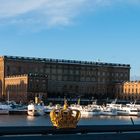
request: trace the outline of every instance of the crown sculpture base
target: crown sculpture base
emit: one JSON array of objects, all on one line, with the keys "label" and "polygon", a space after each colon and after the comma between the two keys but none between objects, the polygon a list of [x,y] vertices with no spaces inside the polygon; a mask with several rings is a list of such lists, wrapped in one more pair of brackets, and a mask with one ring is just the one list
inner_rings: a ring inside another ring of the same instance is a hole
[{"label": "crown sculpture base", "polygon": [[76,128],[77,124],[80,119],[81,115],[79,110],[73,110],[69,108],[68,107],[67,101],[66,103],[65,101],[64,107],[59,109],[55,109],[50,112],[50,117],[53,124],[53,126],[55,126],[57,128]]}]

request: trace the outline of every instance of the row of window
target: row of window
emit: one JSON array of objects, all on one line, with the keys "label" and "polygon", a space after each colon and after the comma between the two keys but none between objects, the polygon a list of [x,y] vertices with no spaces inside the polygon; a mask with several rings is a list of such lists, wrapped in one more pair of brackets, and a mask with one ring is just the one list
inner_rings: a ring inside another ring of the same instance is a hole
[{"label": "row of window", "polygon": [[70,85],[64,85],[63,88],[63,92],[79,92],[94,93],[100,93],[98,92],[103,93],[107,93],[107,91],[108,89],[103,86],[99,86],[101,87],[99,88],[96,86],[91,87],[93,86],[84,86]]},{"label": "row of window", "polygon": [[28,70],[26,67],[26,71],[27,69],[28,71],[29,72],[25,71],[25,69],[20,66],[16,67],[13,67],[7,66],[7,75],[12,74],[16,74],[27,73],[31,72],[32,73],[39,73],[54,74],[62,74],[77,75],[95,76],[97,75],[100,76],[105,76],[120,77],[125,77],[127,78],[129,74],[126,72],[112,72],[106,71],[108,72],[98,70],[98,71],[95,69],[91,70],[93,69],[86,69],[85,67],[85,70],[81,70],[77,68],[78,69],[73,68],[75,69],[67,69],[61,68],[63,69],[59,68],[58,69],[54,68],[48,68],[36,67],[32,67],[30,68],[29,66]]},{"label": "row of window", "polygon": [[48,80],[52,80],[65,81],[83,81],[98,82],[104,82],[102,83],[109,82],[119,82],[127,80],[128,79],[124,77],[122,78],[107,78],[101,77],[103,78],[99,77],[96,77],[92,76],[93,77],[87,76],[83,76],[79,77],[81,76],[77,76],[63,75],[48,75]]},{"label": "row of window", "polygon": [[133,94],[133,92],[138,93],[140,93],[140,89],[138,88],[139,89],[135,88],[137,89],[124,89],[124,93],[128,93],[132,92]]},{"label": "row of window", "polygon": [[140,88],[132,89],[126,89],[118,88],[116,89],[117,93],[140,93]]}]

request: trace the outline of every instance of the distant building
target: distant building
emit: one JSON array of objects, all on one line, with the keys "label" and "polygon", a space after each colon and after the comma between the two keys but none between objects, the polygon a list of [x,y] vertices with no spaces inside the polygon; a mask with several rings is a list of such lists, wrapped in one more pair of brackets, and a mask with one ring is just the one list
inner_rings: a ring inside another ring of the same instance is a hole
[{"label": "distant building", "polygon": [[[16,79],[21,80],[22,76],[16,77],[18,75],[22,75],[26,74],[29,76],[30,74],[35,75],[42,75],[47,75],[46,90],[47,91],[43,91],[47,97],[53,97],[57,98],[62,97],[79,98],[77,97],[89,98],[91,99],[92,97],[97,98],[107,98],[107,97],[111,98],[115,97],[115,84],[121,82],[130,80],[130,65],[124,64],[105,63],[99,62],[80,61],[72,60],[49,59],[43,58],[20,57],[10,56],[2,56],[0,59],[0,96],[1,98],[6,96],[7,92],[12,96],[16,96],[16,91],[12,92],[11,88],[7,90],[6,86],[8,82],[10,87],[10,81],[16,81]],[[43,85],[42,86],[42,82],[36,82],[39,80],[35,80],[32,84],[32,87],[36,87],[36,90],[32,91],[34,94],[42,92],[41,90]],[[30,90],[29,86],[31,81],[26,82],[26,80],[31,78],[24,76],[24,84],[26,83],[28,88],[26,95],[28,97]],[[37,84],[40,84],[40,89],[38,88]],[[45,77],[41,80],[45,81]],[[8,79],[10,75],[11,79]],[[22,87],[21,90],[22,92]]]},{"label": "distant building", "polygon": [[4,95],[6,100],[13,100],[17,102],[22,102],[26,103],[27,101],[34,100],[36,96],[37,97],[42,96],[45,98],[47,98],[47,81],[48,83],[47,75],[43,75],[29,74],[23,74],[25,75],[21,75],[7,76],[5,79],[5,92],[6,94]]},{"label": "distant building", "polygon": [[127,81],[125,82],[124,82],[116,84],[116,91],[118,98],[126,100],[134,100],[132,101],[136,100],[140,100],[140,81]]}]

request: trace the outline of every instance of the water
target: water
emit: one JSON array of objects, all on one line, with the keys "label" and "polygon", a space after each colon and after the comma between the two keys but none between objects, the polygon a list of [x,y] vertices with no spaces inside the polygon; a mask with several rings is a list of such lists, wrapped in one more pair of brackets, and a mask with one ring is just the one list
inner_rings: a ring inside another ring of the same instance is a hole
[{"label": "water", "polygon": [[86,125],[84,124],[89,125],[120,125],[124,124],[125,125],[129,124],[131,125],[132,123],[131,118],[133,119],[134,124],[140,124],[140,118],[135,116],[132,117],[131,115],[131,117],[129,116],[93,116],[95,117],[88,118],[84,118],[80,120],[79,125]]},{"label": "water", "polygon": [[[34,117],[35,116],[19,115],[0,115],[0,126],[52,126],[49,115]],[[78,125],[113,125],[128,124],[132,124],[130,117],[131,116],[96,116],[88,118],[83,118],[79,121]],[[134,122],[134,124],[140,124],[140,117],[132,116],[132,118]]]}]

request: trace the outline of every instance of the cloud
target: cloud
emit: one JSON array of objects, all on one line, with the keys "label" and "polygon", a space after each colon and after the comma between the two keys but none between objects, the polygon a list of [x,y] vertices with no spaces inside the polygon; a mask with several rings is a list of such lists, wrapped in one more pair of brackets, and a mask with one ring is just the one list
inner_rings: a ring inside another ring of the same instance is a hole
[{"label": "cloud", "polygon": [[73,18],[81,12],[87,2],[91,0],[24,0],[1,0],[0,3],[0,19],[2,22],[13,23],[25,23],[46,24],[49,26],[62,25],[66,25],[70,24]]},{"label": "cloud", "polygon": [[74,18],[81,14],[82,12],[89,11],[89,9],[95,9],[98,7],[105,6],[109,6],[115,3],[121,2],[120,3],[124,2],[135,3],[139,3],[140,1],[140,0],[0,0],[0,21],[1,23],[14,24],[23,24],[46,25],[50,27],[55,26],[62,25],[60,26],[68,25],[72,23]]}]

